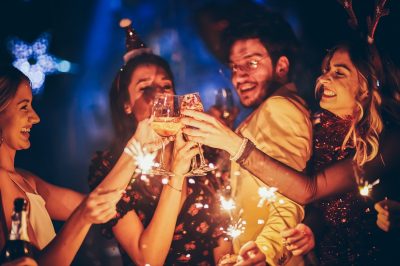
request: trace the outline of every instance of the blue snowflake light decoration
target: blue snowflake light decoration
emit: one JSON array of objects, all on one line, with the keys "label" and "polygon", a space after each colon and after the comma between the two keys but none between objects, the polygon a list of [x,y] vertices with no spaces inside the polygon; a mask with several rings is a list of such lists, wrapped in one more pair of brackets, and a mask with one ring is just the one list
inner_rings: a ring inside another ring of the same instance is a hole
[{"label": "blue snowflake light decoration", "polygon": [[32,84],[32,90],[35,95],[42,91],[46,75],[62,72],[70,72],[71,68],[71,63],[68,61],[59,59],[47,53],[49,44],[50,34],[46,33],[42,33],[39,37],[32,45],[26,43],[18,38],[11,38],[8,43],[8,46],[15,59],[14,60],[13,65],[24,73],[24,74],[28,76]]}]

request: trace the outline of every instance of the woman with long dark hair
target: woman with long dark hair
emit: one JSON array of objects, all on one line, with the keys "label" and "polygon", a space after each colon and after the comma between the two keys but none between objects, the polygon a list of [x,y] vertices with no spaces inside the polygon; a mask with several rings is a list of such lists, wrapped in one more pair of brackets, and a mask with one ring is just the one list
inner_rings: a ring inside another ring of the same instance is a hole
[{"label": "woman with long dark hair", "polygon": [[[230,241],[224,241],[224,233],[220,226],[225,227],[226,219],[220,214],[219,201],[207,187],[194,179],[188,179],[183,175],[189,170],[190,160],[198,151],[193,142],[184,143],[181,133],[178,133],[174,148],[170,143],[166,148],[164,161],[167,169],[175,173],[170,179],[168,185],[163,185],[161,176],[155,176],[144,180],[138,179],[127,189],[126,193],[117,205],[117,217],[103,227],[102,233],[107,236],[114,236],[119,243],[124,265],[143,265],[147,263],[153,265],[175,265],[179,264],[204,265],[213,265],[225,254],[230,252],[231,246]],[[110,103],[115,135],[114,142],[109,150],[97,153],[90,168],[89,182],[92,188],[106,175],[123,149],[123,142],[140,127],[148,127],[154,98],[156,93],[175,94],[172,73],[167,63],[159,56],[152,54],[144,53],[131,58],[118,73],[110,90]],[[261,256],[253,246],[248,250],[255,250],[257,256]]]}]

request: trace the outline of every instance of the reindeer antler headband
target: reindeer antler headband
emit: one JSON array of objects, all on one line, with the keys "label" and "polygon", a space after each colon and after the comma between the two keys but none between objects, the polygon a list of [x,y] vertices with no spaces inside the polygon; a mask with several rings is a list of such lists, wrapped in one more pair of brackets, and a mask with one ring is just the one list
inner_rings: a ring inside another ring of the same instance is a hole
[{"label": "reindeer antler headband", "polygon": [[[374,41],[374,34],[381,17],[386,16],[389,14],[389,9],[385,9],[384,7],[386,3],[387,0],[377,0],[375,5],[373,17],[371,20],[371,16],[368,16],[367,21],[368,31],[367,38],[367,42],[371,45]],[[346,11],[349,17],[348,22],[349,26],[353,29],[356,30],[358,27],[358,21],[352,6],[352,0],[338,0],[338,1],[343,7]]]},{"label": "reindeer antler headband", "polygon": [[369,44],[372,44],[374,40],[374,36],[377,25],[381,17],[386,16],[389,14],[389,9],[385,9],[384,6],[386,2],[386,0],[378,0],[376,5],[375,7],[373,19],[371,21],[371,17],[370,17],[367,18],[368,32],[367,40]]}]

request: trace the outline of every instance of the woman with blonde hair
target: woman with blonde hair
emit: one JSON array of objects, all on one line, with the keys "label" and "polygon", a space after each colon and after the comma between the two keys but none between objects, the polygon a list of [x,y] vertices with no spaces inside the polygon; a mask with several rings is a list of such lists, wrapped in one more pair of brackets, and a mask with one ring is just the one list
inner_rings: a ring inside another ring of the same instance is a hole
[{"label": "woman with blonde hair", "polygon": [[[322,237],[317,243],[318,255],[322,264],[332,265],[354,264],[369,265],[379,262],[379,247],[376,243],[379,233],[375,224],[376,216],[370,201],[364,200],[357,189],[368,181],[370,184],[379,178],[381,183],[398,184],[398,178],[394,177],[392,170],[398,164],[391,148],[395,145],[399,146],[398,141],[392,141],[399,127],[398,120],[394,119],[389,110],[398,109],[398,104],[388,104],[393,98],[390,93],[385,93],[389,78],[385,79],[382,62],[375,48],[363,42],[356,41],[338,45],[329,51],[322,64],[322,73],[316,84],[316,96],[321,108],[314,116],[314,153],[309,165],[309,174],[298,172],[269,157],[254,146],[250,141],[244,142],[242,138],[214,119],[204,114],[188,111],[183,113],[196,119],[184,118],[182,123],[196,128],[183,129],[185,133],[191,136],[190,139],[220,149],[233,145],[242,155],[238,157],[237,162],[269,186],[277,187],[281,193],[289,198],[302,204],[311,203],[322,215],[324,225]],[[294,229],[283,233],[289,243],[288,248],[299,254],[310,249],[310,234],[304,235],[304,224],[301,230]],[[390,198],[398,199],[398,194],[390,186],[384,193]],[[373,195],[375,200],[379,200],[379,195]],[[390,108],[380,108],[383,101],[385,106]],[[241,143],[246,144],[240,149]]]}]

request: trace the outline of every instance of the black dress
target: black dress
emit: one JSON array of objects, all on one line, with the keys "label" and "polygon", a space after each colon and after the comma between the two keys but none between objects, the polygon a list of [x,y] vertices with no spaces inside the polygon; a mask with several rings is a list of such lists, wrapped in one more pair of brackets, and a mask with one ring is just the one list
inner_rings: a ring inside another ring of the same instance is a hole
[{"label": "black dress", "polygon": [[[223,230],[229,221],[227,217],[221,214],[219,200],[215,197],[210,189],[201,182],[196,182],[195,178],[188,180],[188,195],[182,207],[178,217],[173,238],[169,252],[164,265],[214,265],[213,249],[218,246],[217,240],[221,237],[225,237]],[[102,234],[107,237],[112,237],[112,228],[125,214],[131,210],[135,210],[143,225],[145,227],[149,224],[156,208],[162,188],[162,185],[158,178],[150,178],[149,184],[139,179],[127,188],[126,193],[117,204],[117,216],[102,227]],[[115,159],[109,151],[97,153],[93,160],[90,168],[89,183],[92,189],[105,177],[115,163]],[[135,265],[125,251],[120,247],[121,252],[124,265]]]}]

